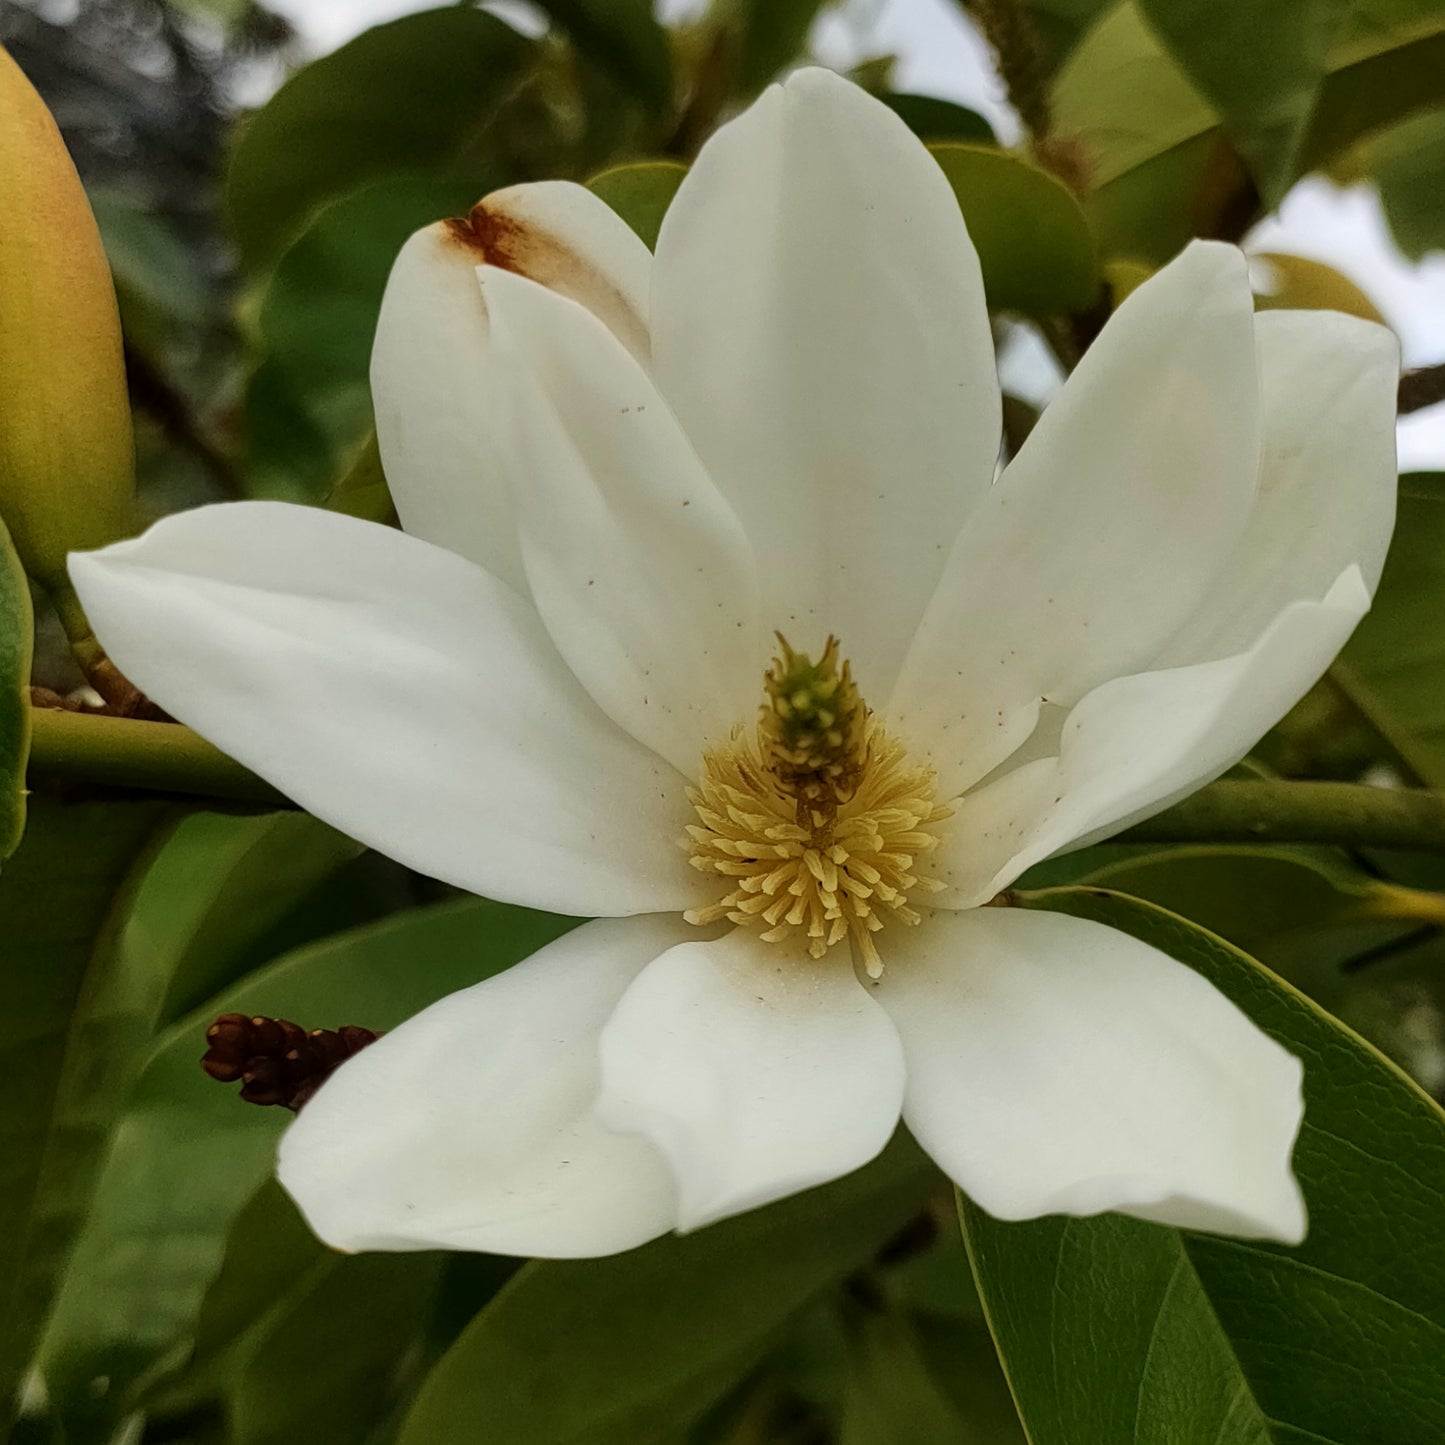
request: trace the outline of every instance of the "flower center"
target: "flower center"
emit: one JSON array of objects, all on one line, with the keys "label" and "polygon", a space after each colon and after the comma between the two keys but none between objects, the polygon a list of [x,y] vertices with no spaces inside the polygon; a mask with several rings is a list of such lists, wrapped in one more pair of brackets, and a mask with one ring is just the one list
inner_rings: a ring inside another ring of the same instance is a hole
[{"label": "flower center", "polygon": [[814,959],[850,939],[870,977],[880,977],[883,964],[873,936],[889,922],[915,925],[921,917],[908,903],[910,894],[938,891],[943,885],[919,873],[919,860],[938,845],[932,826],[951,814],[934,803],[935,778],[931,769],[911,763],[903,748],[875,724],[831,636],[816,664],[778,635],[780,653],[764,677],[764,699],[756,729],[735,728],[727,744],[705,753],[700,784],[688,793],[699,821],[688,828],[691,866],[726,880],[727,892],[717,903],[685,913],[688,922],[707,925],[723,919],[755,929],[770,943],[801,935]]}]

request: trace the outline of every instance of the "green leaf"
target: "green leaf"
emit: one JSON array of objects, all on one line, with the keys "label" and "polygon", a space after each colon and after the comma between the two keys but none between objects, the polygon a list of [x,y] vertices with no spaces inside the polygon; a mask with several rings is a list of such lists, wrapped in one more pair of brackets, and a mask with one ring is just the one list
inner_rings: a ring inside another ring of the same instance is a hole
[{"label": "green leaf", "polygon": [[293,75],[244,125],[234,153],[227,185],[227,207],[246,268],[254,273],[271,264],[324,204],[382,178],[408,173],[476,170],[467,155],[478,131],[503,101],[532,57],[535,46],[494,17],[470,6],[453,5],[412,15],[374,28]]},{"label": "green leaf", "polygon": [[161,987],[159,1017],[168,1023],[196,1007],[239,975],[269,958],[258,956],[279,923],[304,899],[364,851],[361,846],[308,815],[294,812],[251,815],[196,813],[182,822],[155,860],[138,891],[121,933],[118,946],[138,959],[147,956]]},{"label": "green leaf", "polygon": [[1432,251],[1445,251],[1445,189],[1438,180],[1445,171],[1445,109],[1435,109],[1411,118],[1365,143],[1364,168],[1377,184],[1383,208],[1395,242],[1410,260],[1419,261]]},{"label": "green leaf", "polygon": [[1258,310],[1283,309],[1318,309],[1335,310],[1383,325],[1388,324],[1366,293],[1333,267],[1304,257],[1272,252],[1258,252],[1253,255],[1256,276],[1262,268],[1267,274],[1263,287],[1257,287],[1256,306]]},{"label": "green leaf", "polygon": [[[289,1115],[240,1103],[234,1091],[209,1081],[197,1067],[205,1028],[217,1013],[232,1011],[288,1017],[310,1027],[355,1023],[390,1028],[440,997],[508,967],[572,926],[574,921],[466,899],[407,912],[296,950],[218,995],[172,1027],[158,1040],[112,1145],[92,1209],[45,1340],[42,1365],[52,1399],[65,1417],[120,1416],[130,1407],[137,1381],[190,1343],[208,1286],[220,1268],[231,1225],[273,1167],[275,1143]],[[96,1395],[95,1380],[108,1381],[107,1393]]]},{"label": "green leaf", "polygon": [[996,145],[997,141],[990,123],[978,112],[957,104],[931,96],[902,93],[885,93],[878,97],[902,119],[917,136],[926,142],[960,141],[983,145]]},{"label": "green leaf", "polygon": [[1080,165],[1091,183],[1085,208],[1104,253],[1163,264],[1200,228],[1195,215],[1198,198],[1215,163],[1217,116],[1146,25],[1132,0],[1125,0],[1104,12],[1079,43],[1057,76],[1052,99],[1057,133],[1078,148]]},{"label": "green leaf", "polygon": [[1075,197],[1060,180],[1019,157],[988,146],[948,143],[929,146],[957,196],[981,263],[989,306],[1038,314],[1082,309],[1095,300],[1100,280],[1093,243],[1085,217]]},{"label": "green leaf", "polygon": [[28,579],[4,526],[0,521],[0,864],[19,846],[26,824],[26,772],[30,743],[29,690],[34,633],[34,623]]},{"label": "green leaf", "polygon": [[6,1082],[0,1109],[0,1431],[1,1435],[88,1195],[98,1155],[127,1080],[122,1056],[126,1019],[107,978],[114,934],[130,880],[143,863],[168,810],[160,803],[64,803],[40,797],[33,801],[27,835],[0,875],[0,937],[5,941],[0,979],[0,1067]]},{"label": "green leaf", "polygon": [[602,172],[588,181],[587,186],[625,220],[650,249],[654,249],[664,216],[687,173],[687,167],[677,162],[652,161],[621,165]]},{"label": "green leaf", "polygon": [[937,1175],[909,1141],[900,1136],[880,1160],[843,1180],[685,1236],[670,1236],[624,1255],[586,1261],[537,1261],[525,1267],[467,1329],[427,1381],[401,1433],[400,1445],[633,1445],[683,1427],[700,1416],[749,1370],[778,1329],[817,1293],[869,1259],[922,1204]]},{"label": "green leaf", "polygon": [[1440,599],[1445,593],[1445,473],[1420,473],[1401,477],[1398,517],[1392,544],[1373,606],[1346,647],[1332,674],[1422,784],[1445,788],[1445,634],[1440,625]]},{"label": "green leaf", "polygon": [[732,31],[735,58],[733,67],[734,89],[742,98],[756,95],[781,71],[805,51],[810,30],[819,13],[832,0],[729,0],[724,19]]},{"label": "green leaf", "polygon": [[489,186],[478,179],[409,178],[378,183],[335,202],[316,216],[280,259],[262,296],[256,328],[262,360],[248,387],[246,471],[249,489],[258,494],[313,501],[326,498],[343,468],[357,456],[374,427],[368,374],[370,353],[386,279],[403,243],[416,229],[465,210]]},{"label": "green leaf", "polygon": [[382,465],[377,438],[374,429],[367,437],[352,463],[347,466],[326,498],[325,505],[330,510],[389,526],[398,526],[397,514]]},{"label": "green leaf", "polygon": [[316,1263],[245,1342],[228,1396],[231,1445],[291,1445],[299,1439],[310,1445],[354,1445],[368,1436],[414,1383],[420,1361],[417,1349],[436,1304],[447,1257],[436,1253],[344,1256],[329,1254]]},{"label": "green leaf", "polygon": [[569,35],[575,46],[651,106],[664,111],[670,105],[672,88],[671,67],[667,35],[653,16],[650,0],[538,0],[538,7]]},{"label": "green leaf", "polygon": [[1079,882],[1130,894],[1188,918],[1273,968],[1327,1007],[1333,1007],[1345,983],[1340,969],[1355,958],[1418,929],[1421,922],[1445,922],[1445,899],[1372,878],[1341,855],[1301,848],[1217,846],[1171,848],[1105,864],[1085,874]]},{"label": "green leaf", "polygon": [[1182,1233],[1116,1216],[1003,1224],[964,1202],[963,1227],[992,1328],[1032,1445],[1108,1442],[1112,1445],[1287,1445],[1428,1445],[1445,1437],[1445,1235],[1438,1225],[1445,1192],[1445,1114],[1400,1072],[1299,994],[1228,945],[1157,908],[1108,893],[1068,889],[1035,895],[1025,902],[1120,927],[1194,968],[1305,1062],[1306,1113],[1293,1162],[1310,1208],[1310,1235],[1299,1248]]}]

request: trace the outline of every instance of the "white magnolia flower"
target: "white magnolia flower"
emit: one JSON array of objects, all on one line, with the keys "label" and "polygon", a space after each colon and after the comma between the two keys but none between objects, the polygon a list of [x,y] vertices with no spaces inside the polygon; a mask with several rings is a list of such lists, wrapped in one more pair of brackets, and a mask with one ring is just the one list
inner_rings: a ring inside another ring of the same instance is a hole
[{"label": "white magnolia flower", "polygon": [[296,505],[255,503],[203,508],[72,564],[82,600],[117,664],[165,707],[324,819],[413,868],[496,899],[594,919],[504,974],[438,1003],[347,1064],[307,1107],[282,1143],[280,1175],[322,1237],[345,1248],[461,1248],[560,1256],[603,1254],[761,1204],[856,1169],[881,1149],[900,1120],[977,1203],[1003,1219],[1113,1209],[1178,1225],[1298,1241],[1306,1219],[1288,1161],[1301,1116],[1300,1065],[1191,970],[1128,936],[1067,915],[985,905],[1034,861],[1113,832],[1183,796],[1236,761],[1317,678],[1368,606],[1392,525],[1394,341],[1385,331],[1339,314],[1254,313],[1240,252],[1197,243],[1125,301],[997,482],[1000,405],[980,271],[951,190],[927,153],[887,109],[831,74],[803,71],[709,142],[669,211],[654,258],[604,205],[571,184],[519,186],[411,239],[392,272],[375,345],[373,380],[382,453],[406,534]]}]

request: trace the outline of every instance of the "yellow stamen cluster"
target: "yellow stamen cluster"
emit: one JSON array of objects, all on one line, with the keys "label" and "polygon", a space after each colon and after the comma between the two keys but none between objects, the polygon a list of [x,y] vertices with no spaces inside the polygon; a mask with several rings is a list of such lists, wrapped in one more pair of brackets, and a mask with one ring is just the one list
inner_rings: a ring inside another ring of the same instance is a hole
[{"label": "yellow stamen cluster", "polygon": [[727,744],[704,755],[701,784],[689,794],[699,821],[688,829],[692,867],[727,879],[729,890],[716,904],[687,912],[688,921],[703,925],[724,919],[757,929],[769,943],[801,935],[815,959],[845,940],[852,940],[870,977],[881,976],[882,961],[872,936],[890,920],[912,925],[920,916],[909,904],[909,894],[936,891],[941,885],[917,872],[917,861],[938,845],[934,825],[950,815],[935,803],[932,770],[911,763],[902,747],[873,722],[832,637],[816,664],[780,639],[781,653],[764,679],[765,701],[754,733],[738,727]]}]

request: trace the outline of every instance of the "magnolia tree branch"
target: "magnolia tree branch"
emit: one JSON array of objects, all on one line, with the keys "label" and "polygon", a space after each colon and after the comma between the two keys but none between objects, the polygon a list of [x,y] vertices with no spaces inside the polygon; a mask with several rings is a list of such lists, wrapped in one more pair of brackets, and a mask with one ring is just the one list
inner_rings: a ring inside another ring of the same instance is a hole
[{"label": "magnolia tree branch", "polygon": [[1135,843],[1150,842],[1318,843],[1381,847],[1445,853],[1445,792],[1425,789],[1383,789],[1360,784],[1320,781],[1226,781],[1211,783],[1186,800],[1120,834],[1114,841]]},{"label": "magnolia tree branch", "polygon": [[1399,383],[1397,408],[1400,414],[1409,414],[1445,401],[1445,362],[1403,373]]},{"label": "magnolia tree branch", "polygon": [[[1133,843],[1319,843],[1385,847],[1445,854],[1445,791],[1377,788],[1358,784],[1311,781],[1219,781],[1112,840]],[[292,806],[282,794],[188,729],[176,724],[34,708],[30,772],[32,783],[52,781],[154,791],[230,803],[241,802],[279,808]]]},{"label": "magnolia tree branch", "polygon": [[32,735],[28,770],[32,784],[43,781],[85,784],[168,793],[228,802],[247,802],[277,807],[291,807],[282,794],[187,728],[177,724],[73,712],[49,708],[31,708]]}]

